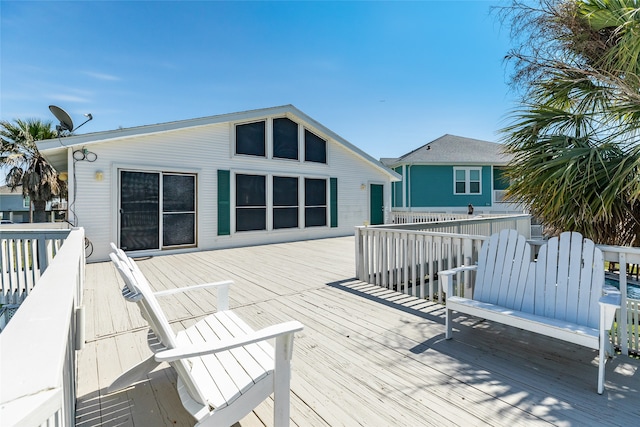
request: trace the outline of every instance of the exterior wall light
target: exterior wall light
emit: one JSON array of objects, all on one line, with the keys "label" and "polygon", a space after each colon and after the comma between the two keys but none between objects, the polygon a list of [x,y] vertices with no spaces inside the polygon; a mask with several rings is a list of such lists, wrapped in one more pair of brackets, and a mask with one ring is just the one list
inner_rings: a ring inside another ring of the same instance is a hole
[{"label": "exterior wall light", "polygon": [[100,170],[99,170],[95,172],[95,177],[96,181],[102,181],[104,177],[104,173]]}]

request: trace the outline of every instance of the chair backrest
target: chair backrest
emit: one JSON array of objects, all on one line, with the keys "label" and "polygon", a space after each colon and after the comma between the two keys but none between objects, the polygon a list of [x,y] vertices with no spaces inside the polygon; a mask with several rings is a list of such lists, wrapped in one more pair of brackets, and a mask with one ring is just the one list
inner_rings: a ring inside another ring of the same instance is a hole
[{"label": "chair backrest", "polygon": [[541,247],[535,265],[535,297],[533,313],[595,328],[599,327],[599,301],[604,283],[604,259],[601,250],[596,247],[594,242],[586,238],[577,232],[564,232],[560,236],[549,239],[547,243]]},{"label": "chair backrest", "polygon": [[483,244],[479,255],[477,272],[473,298],[479,301],[495,304],[505,307],[519,310],[524,296],[524,292],[531,261],[531,248],[524,236],[518,234],[516,230],[505,229],[493,235]]},{"label": "chair backrest", "polygon": [[[166,349],[177,348],[177,338],[171,327],[167,318],[144,275],[134,261],[118,248],[114,248],[114,252],[109,255],[121,275],[129,292],[135,291],[142,296],[136,301],[145,319],[155,335]],[[191,367],[188,360],[179,360],[170,363],[178,374],[191,397],[202,404],[207,404],[205,396],[192,377],[191,372]]]}]

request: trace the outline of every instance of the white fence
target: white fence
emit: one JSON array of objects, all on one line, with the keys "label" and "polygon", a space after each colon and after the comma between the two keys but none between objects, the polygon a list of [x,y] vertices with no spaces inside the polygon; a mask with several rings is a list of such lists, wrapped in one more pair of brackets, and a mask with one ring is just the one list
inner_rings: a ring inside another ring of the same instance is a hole
[{"label": "white fence", "polygon": [[[437,275],[439,271],[463,265],[476,264],[481,245],[488,236],[505,228],[516,228],[522,235],[530,236],[522,230],[530,230],[530,226],[523,225],[529,221],[517,217],[511,219],[517,223],[513,227],[504,217],[497,221],[487,219],[488,224],[457,224],[461,221],[435,224],[431,228],[438,231],[415,230],[406,228],[424,228],[427,224],[408,224],[400,226],[390,226],[356,227],[356,275],[359,280],[431,301],[444,302],[444,295]],[[640,301],[627,298],[627,277],[623,274],[618,276],[623,302],[613,334],[615,343],[619,346],[623,354],[640,352],[639,334],[640,316]],[[627,264],[640,264],[640,248],[600,246],[606,261],[619,263],[620,271],[626,271]],[[463,284],[460,290],[462,294],[471,291],[473,284],[473,274],[466,272],[456,279]],[[535,246],[542,245],[544,241],[530,241]],[[469,229],[482,232],[471,233],[458,231]]]},{"label": "white fence", "polygon": [[0,417],[3,426],[73,426],[75,418],[76,380],[76,352],[84,343],[84,325],[82,299],[85,269],[84,229],[73,229],[68,235],[53,258],[10,322],[0,335],[0,346],[2,353],[0,376]]},{"label": "white fence", "polygon": [[0,283],[1,287],[0,304],[19,304],[27,297],[42,274],[58,251],[62,243],[69,233],[70,229],[50,230],[20,230],[15,228],[0,231]]}]

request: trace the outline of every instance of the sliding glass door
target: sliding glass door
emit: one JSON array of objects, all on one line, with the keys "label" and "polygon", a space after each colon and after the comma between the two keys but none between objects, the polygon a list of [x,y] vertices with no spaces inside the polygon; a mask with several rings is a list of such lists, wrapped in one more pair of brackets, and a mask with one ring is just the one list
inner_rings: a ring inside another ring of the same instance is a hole
[{"label": "sliding glass door", "polygon": [[165,172],[146,172],[120,170],[120,195],[119,208],[120,220],[119,224],[120,246],[123,250],[132,251],[167,248],[181,246],[193,246],[196,242],[196,176],[191,174],[184,174]]}]

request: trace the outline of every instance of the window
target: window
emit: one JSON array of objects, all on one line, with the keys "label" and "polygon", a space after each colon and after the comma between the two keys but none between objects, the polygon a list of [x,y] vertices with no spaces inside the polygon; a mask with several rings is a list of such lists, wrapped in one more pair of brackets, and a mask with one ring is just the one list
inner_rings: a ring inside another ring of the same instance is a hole
[{"label": "window", "polygon": [[248,175],[236,174],[236,231],[266,230],[266,177],[262,175]]},{"label": "window", "polygon": [[481,194],[481,168],[454,168],[454,194]]},{"label": "window", "polygon": [[326,141],[308,130],[305,129],[305,161],[321,163],[327,163],[326,157],[327,152]]},{"label": "window", "polygon": [[298,160],[298,124],[287,118],[277,118],[273,120],[273,157],[276,158],[291,159]]},{"label": "window", "polygon": [[327,205],[326,180],[322,179],[317,179],[305,178],[305,227],[326,226],[327,222]]},{"label": "window", "polygon": [[26,209],[30,209],[30,196],[24,196],[23,201],[23,208]]},{"label": "window", "polygon": [[236,137],[236,154],[242,154],[256,156],[265,157],[265,121],[236,125],[235,129]]},{"label": "window", "polygon": [[283,177],[273,176],[273,229],[294,228],[298,228],[298,178],[294,177]]}]

